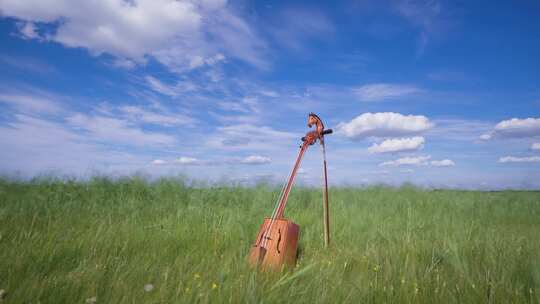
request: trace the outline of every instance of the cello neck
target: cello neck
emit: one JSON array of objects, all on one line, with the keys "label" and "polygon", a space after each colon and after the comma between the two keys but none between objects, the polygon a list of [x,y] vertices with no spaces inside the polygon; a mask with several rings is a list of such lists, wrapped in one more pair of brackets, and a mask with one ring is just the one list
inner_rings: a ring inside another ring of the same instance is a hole
[{"label": "cello neck", "polygon": [[296,160],[292,171],[283,193],[281,197],[279,202],[279,206],[277,210],[275,218],[279,219],[283,218],[285,207],[288,200],[289,194],[294,183],[295,178],[302,159],[305,152],[310,144],[308,141],[304,141],[303,145],[302,145]]}]

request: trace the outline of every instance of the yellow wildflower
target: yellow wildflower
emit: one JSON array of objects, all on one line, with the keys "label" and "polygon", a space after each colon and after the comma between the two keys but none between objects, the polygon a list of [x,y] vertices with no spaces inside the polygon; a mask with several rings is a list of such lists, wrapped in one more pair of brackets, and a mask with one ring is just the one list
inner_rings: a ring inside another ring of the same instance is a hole
[{"label": "yellow wildflower", "polygon": [[200,279],[201,276],[199,275],[201,274],[195,273],[194,276],[195,279]]},{"label": "yellow wildflower", "polygon": [[212,282],[212,289],[216,289],[220,286],[218,284],[214,282],[213,284]]}]

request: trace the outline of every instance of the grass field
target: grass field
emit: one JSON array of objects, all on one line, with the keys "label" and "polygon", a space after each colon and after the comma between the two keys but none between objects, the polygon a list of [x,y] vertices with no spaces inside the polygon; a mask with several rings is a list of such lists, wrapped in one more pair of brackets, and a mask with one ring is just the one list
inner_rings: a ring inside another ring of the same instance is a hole
[{"label": "grass field", "polygon": [[[87,182],[40,179],[28,182],[0,180],[0,289],[7,291],[4,303],[83,303],[94,296],[97,303],[213,303],[217,302],[284,303],[380,303],[393,302],[416,303],[538,303],[540,298],[540,192],[516,192],[427,191],[409,187],[331,188],[331,247],[323,249],[321,193],[318,189],[294,188],[285,214],[301,226],[300,253],[297,268],[280,273],[258,273],[247,266],[245,259],[264,216],[269,216],[279,191],[265,186],[248,188],[236,187],[193,187],[178,179],[164,179],[151,183],[135,177],[112,181],[105,178],[95,178]],[[153,290],[144,291],[147,284],[153,284]]]}]

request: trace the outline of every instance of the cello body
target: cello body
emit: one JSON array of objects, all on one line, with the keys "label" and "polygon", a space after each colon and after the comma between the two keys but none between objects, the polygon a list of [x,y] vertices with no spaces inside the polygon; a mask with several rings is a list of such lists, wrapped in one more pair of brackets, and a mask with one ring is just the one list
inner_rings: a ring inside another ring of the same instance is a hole
[{"label": "cello body", "polygon": [[256,242],[252,247],[249,257],[249,261],[251,265],[258,266],[264,269],[271,269],[278,270],[283,266],[294,266],[296,263],[297,251],[299,236],[299,226],[290,220],[286,219],[277,219],[265,218],[257,235]]}]

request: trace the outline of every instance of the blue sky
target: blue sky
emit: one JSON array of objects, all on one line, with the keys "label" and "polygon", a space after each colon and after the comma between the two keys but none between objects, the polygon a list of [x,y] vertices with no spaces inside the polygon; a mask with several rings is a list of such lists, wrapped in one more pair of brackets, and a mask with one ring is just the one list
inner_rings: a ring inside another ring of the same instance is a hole
[{"label": "blue sky", "polygon": [[[339,185],[394,184],[409,182],[424,186],[476,189],[540,188],[540,4],[536,1],[373,1],[317,2],[129,0],[67,1],[56,0],[0,0],[0,174],[25,177],[47,174],[83,177],[99,174],[118,176],[137,173],[152,176],[185,175],[202,180],[251,183],[260,179],[282,181],[287,175],[298,150],[299,139],[306,131],[307,113],[316,111],[336,133],[327,138],[330,183]],[[321,182],[321,153],[316,145],[308,151],[298,182],[315,185]]]}]

